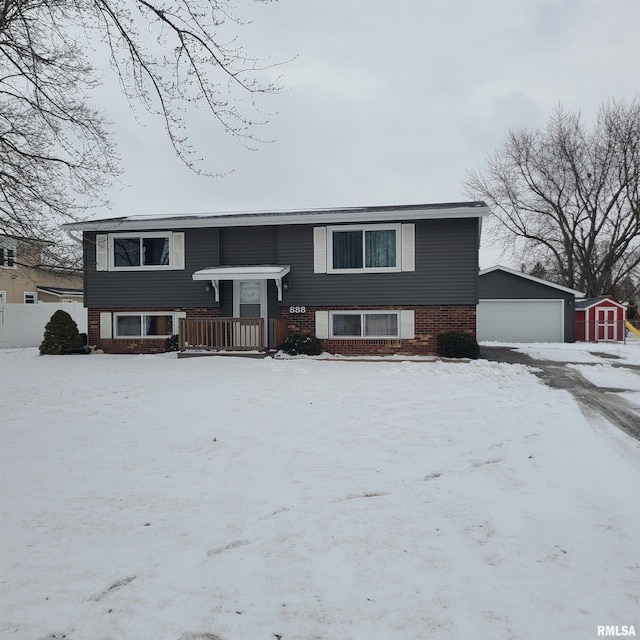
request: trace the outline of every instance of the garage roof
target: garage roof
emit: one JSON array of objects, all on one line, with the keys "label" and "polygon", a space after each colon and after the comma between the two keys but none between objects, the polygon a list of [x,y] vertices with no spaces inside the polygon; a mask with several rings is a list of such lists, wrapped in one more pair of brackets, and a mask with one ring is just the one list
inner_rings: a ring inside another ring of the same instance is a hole
[{"label": "garage roof", "polygon": [[520,272],[510,268],[500,265],[496,265],[480,271],[478,275],[482,276],[495,271],[502,271],[510,274],[519,277],[568,293],[572,294],[577,298],[583,298],[585,294],[579,291],[562,286],[534,276]]}]

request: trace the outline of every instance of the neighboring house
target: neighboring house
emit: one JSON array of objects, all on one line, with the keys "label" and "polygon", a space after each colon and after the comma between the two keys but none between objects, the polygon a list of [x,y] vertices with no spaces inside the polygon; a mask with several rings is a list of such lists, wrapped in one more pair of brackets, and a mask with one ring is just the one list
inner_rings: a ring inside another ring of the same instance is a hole
[{"label": "neighboring house", "polygon": [[574,328],[574,312],[577,304],[576,299],[584,297],[584,293],[502,266],[498,265],[479,272],[479,301],[477,317],[477,335],[479,341],[522,342],[571,342],[575,341]]},{"label": "neighboring house", "polygon": [[577,341],[591,342],[610,341],[623,341],[625,337],[626,306],[607,296],[601,296],[596,298],[589,298],[577,302],[575,320]]},{"label": "neighboring house", "polygon": [[0,236],[0,303],[22,303],[83,301],[83,282],[82,273],[78,271],[70,272],[43,263],[42,250],[47,243],[43,241],[9,236]]},{"label": "neighboring house", "polygon": [[450,329],[475,334],[478,293],[478,252],[482,218],[490,213],[483,201],[448,204],[392,206],[237,214],[114,218],[65,225],[69,231],[83,231],[85,275],[85,305],[88,309],[90,343],[108,352],[162,352],[167,336],[180,332],[181,345],[224,349],[278,347],[286,335],[309,334],[319,337],[326,351],[345,354],[434,354],[437,334]]}]

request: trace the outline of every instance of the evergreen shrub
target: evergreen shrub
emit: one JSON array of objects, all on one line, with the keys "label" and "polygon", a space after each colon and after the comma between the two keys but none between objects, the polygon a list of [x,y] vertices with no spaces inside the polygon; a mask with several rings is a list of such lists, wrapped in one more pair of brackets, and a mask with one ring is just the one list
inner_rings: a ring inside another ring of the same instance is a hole
[{"label": "evergreen shrub", "polygon": [[76,353],[84,353],[88,352],[86,345],[86,334],[80,334],[76,323],[67,312],[61,310],[57,310],[46,325],[43,340],[40,346],[40,355],[58,355]]},{"label": "evergreen shrub", "polygon": [[441,333],[437,337],[437,355],[442,357],[453,358],[464,358],[477,359],[479,356],[480,348],[474,336],[463,332],[450,331]]},{"label": "evergreen shrub", "polygon": [[282,345],[281,350],[290,355],[320,355],[322,351],[321,341],[317,337],[309,335],[298,335],[288,337]]},{"label": "evergreen shrub", "polygon": [[165,343],[165,352],[169,352],[178,351],[179,349],[178,339],[178,335],[174,334],[166,338]]}]

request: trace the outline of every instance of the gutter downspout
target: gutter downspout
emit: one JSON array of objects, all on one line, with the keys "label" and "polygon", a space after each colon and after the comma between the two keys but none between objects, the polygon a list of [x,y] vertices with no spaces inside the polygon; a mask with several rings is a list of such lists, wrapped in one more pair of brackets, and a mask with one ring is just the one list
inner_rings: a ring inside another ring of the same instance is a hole
[{"label": "gutter downspout", "polygon": [[83,243],[82,239],[81,239],[74,235],[73,234],[70,230],[65,230],[65,232],[68,237],[72,240],[78,244],[82,245]]}]

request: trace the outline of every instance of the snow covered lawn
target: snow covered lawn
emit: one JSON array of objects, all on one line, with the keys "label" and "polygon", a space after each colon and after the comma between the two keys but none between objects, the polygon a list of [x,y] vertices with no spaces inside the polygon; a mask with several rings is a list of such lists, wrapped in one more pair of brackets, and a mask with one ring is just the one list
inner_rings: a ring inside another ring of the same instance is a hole
[{"label": "snow covered lawn", "polygon": [[0,638],[35,640],[263,640],[580,639],[597,638],[597,625],[633,625],[640,635],[640,444],[602,421],[585,419],[568,393],[545,387],[525,366],[475,362],[349,362],[224,358],[175,359],[175,355],[38,357],[36,349],[0,351],[2,430],[2,617]]}]

